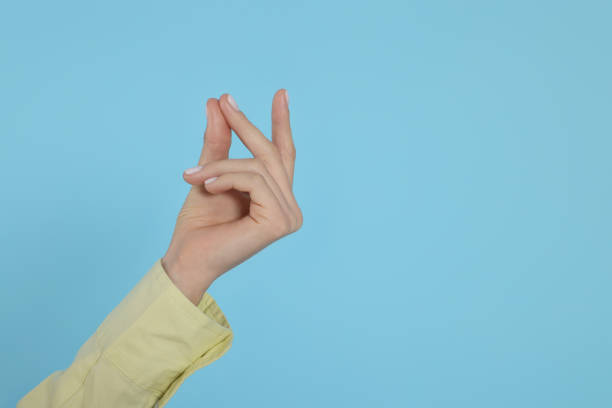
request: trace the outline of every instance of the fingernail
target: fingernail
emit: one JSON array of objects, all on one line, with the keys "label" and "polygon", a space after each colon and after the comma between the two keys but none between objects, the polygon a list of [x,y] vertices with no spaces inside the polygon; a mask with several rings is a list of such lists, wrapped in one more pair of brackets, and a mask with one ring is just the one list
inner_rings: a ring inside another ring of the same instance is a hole
[{"label": "fingernail", "polygon": [[237,104],[233,97],[229,94],[228,95],[228,101],[231,106],[237,111],[239,111],[238,105]]},{"label": "fingernail", "polygon": [[197,172],[202,169],[202,166],[195,166],[197,167],[190,168],[186,170],[185,169],[185,174],[187,174],[189,175]]},{"label": "fingernail", "polygon": [[207,184],[208,184],[216,180],[219,177],[211,177],[213,178],[206,179],[204,183]]},{"label": "fingernail", "polygon": [[288,109],[289,105],[289,95],[287,90],[285,90],[285,99],[287,107]]}]

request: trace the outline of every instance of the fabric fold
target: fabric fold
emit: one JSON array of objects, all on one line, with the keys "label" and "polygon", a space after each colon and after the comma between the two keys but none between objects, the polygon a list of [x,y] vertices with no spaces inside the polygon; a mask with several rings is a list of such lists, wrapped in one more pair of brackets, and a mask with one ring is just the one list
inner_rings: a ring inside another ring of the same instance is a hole
[{"label": "fabric fold", "polygon": [[143,407],[163,407],[189,375],[222,356],[231,346],[233,334],[227,319],[213,298],[206,292],[198,305],[194,305],[172,282],[158,259],[143,277],[121,302],[104,320],[93,335],[82,345],[71,365],[65,370],[54,372],[23,398],[18,404],[18,408],[39,407],[80,407],[84,406]]}]

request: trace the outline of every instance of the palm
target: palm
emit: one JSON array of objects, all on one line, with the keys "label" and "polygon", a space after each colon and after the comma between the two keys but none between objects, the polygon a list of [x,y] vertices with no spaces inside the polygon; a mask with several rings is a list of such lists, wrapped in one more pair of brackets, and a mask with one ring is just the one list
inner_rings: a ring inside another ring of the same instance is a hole
[{"label": "palm", "polygon": [[228,228],[234,225],[236,221],[244,217],[249,212],[250,202],[249,196],[235,190],[231,190],[223,193],[214,195],[206,191],[204,186],[196,185],[191,188],[177,218],[174,235],[182,244],[182,249],[196,255],[194,260],[197,265],[206,261],[206,253],[211,251],[218,252],[218,248],[223,246],[224,237],[228,235]]},{"label": "palm", "polygon": [[248,214],[250,201],[249,196],[235,190],[233,190],[220,194],[214,195],[206,191],[205,187],[201,185],[196,186],[192,186],[180,211],[177,224],[178,229],[188,228],[191,230],[196,230],[219,224],[226,223],[237,220]]}]

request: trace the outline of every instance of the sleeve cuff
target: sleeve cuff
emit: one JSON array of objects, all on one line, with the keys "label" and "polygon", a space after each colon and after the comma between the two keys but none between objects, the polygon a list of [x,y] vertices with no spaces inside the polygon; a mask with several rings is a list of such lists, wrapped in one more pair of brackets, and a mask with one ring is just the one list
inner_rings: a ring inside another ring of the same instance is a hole
[{"label": "sleeve cuff", "polygon": [[197,306],[190,302],[169,278],[159,258],[137,285],[107,317],[98,329],[97,340],[105,358],[115,365],[123,374],[140,387],[150,391],[159,398],[157,406],[163,407],[187,377],[195,371],[219,358],[230,348],[233,338],[233,333],[227,320],[220,308],[212,297],[206,292]]}]

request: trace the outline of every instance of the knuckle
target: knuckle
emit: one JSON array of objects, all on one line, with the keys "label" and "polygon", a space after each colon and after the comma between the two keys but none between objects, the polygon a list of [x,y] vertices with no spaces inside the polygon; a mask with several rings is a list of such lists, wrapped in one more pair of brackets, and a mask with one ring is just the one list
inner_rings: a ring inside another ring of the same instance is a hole
[{"label": "knuckle", "polygon": [[249,183],[253,184],[257,184],[259,180],[258,179],[258,174],[254,172],[248,172],[246,176],[247,179]]},{"label": "knuckle", "polygon": [[301,227],[303,223],[303,216],[301,211],[298,207],[297,209],[293,215],[292,220],[290,231],[290,233],[292,233],[298,231]]},{"label": "knuckle", "polygon": [[300,208],[298,206],[297,211],[297,222],[296,231],[300,229],[302,227],[303,223],[303,214]]},{"label": "knuckle", "polygon": [[248,172],[247,177],[249,185],[250,184],[255,186],[259,188],[263,187],[265,183],[265,181],[262,175],[258,173],[254,172]]},{"label": "knuckle", "polygon": [[267,170],[263,161],[257,158],[254,158],[252,162],[252,168],[255,172],[260,173],[260,174],[265,172]]},{"label": "knuckle", "polygon": [[291,233],[293,229],[293,224],[292,220],[288,219],[286,219],[284,223],[284,229],[283,227],[284,233],[283,235],[286,235]]},{"label": "knuckle", "polygon": [[292,227],[292,223],[290,219],[286,216],[280,217],[274,222],[272,227],[275,237],[282,237],[291,233]]}]

